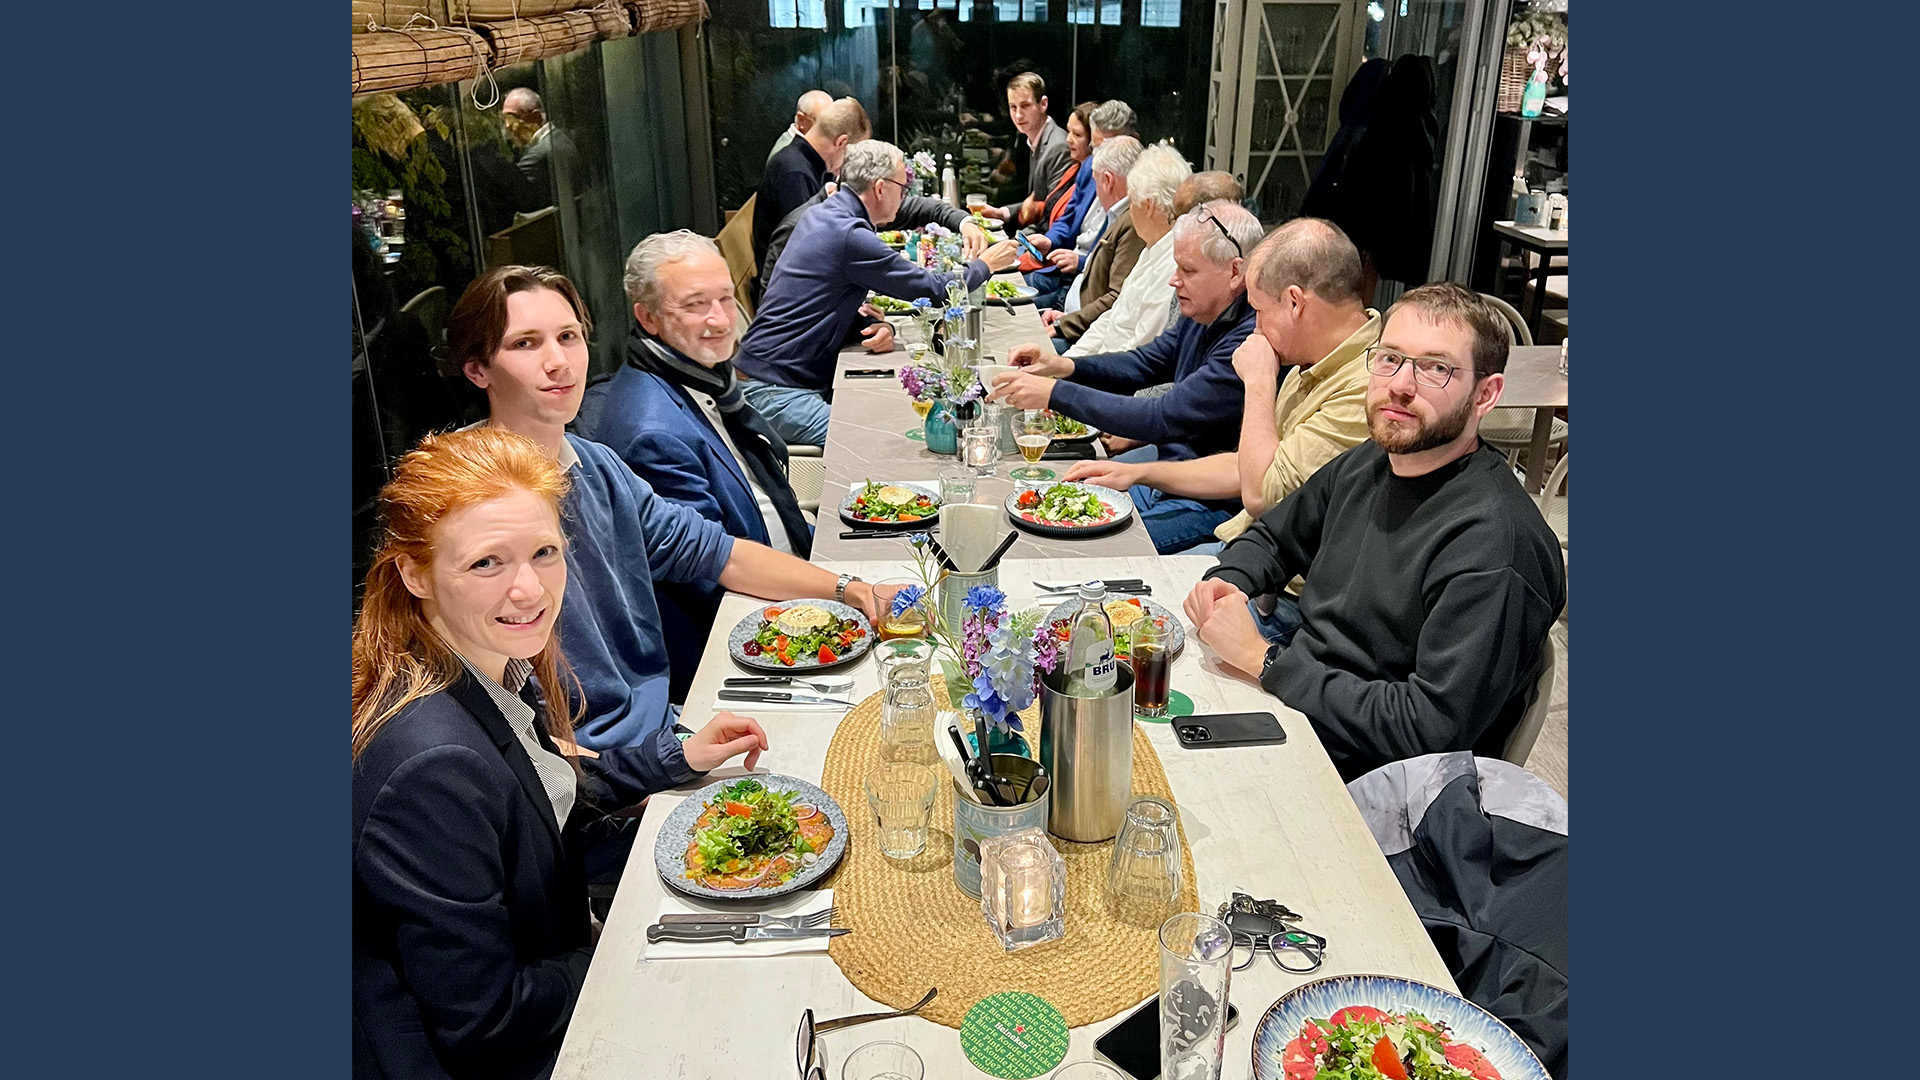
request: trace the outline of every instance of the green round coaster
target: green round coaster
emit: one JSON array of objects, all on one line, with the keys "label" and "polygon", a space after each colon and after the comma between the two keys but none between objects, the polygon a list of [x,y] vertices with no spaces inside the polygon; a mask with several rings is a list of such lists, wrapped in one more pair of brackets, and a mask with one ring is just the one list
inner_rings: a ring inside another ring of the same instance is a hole
[{"label": "green round coaster", "polygon": [[1193,715],[1194,709],[1193,701],[1186,695],[1176,690],[1170,691],[1167,707],[1163,715],[1155,717],[1135,713],[1135,720],[1139,722],[1162,724],[1169,723],[1173,717]]},{"label": "green round coaster", "polygon": [[925,438],[924,428],[916,428],[903,433],[904,436],[911,440],[915,441],[924,442]]},{"label": "green round coaster", "polygon": [[1043,998],[1024,992],[1001,992],[981,1000],[968,1011],[960,1028],[962,1047],[970,1061],[983,1072],[1003,1080],[1026,1080],[1046,1074],[1063,1061],[1069,1046],[1069,1030],[1062,1014]]}]

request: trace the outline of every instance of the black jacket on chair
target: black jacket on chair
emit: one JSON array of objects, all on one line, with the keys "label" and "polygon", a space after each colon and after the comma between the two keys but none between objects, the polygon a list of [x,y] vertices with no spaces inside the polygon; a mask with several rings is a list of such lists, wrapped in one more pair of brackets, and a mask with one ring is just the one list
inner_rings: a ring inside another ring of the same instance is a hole
[{"label": "black jacket on chair", "polygon": [[549,1076],[593,954],[581,854],[585,833],[599,817],[581,798],[562,834],[529,758],[481,685],[465,670],[449,690],[412,702],[377,734],[353,768],[353,1075],[360,1080],[435,1077],[519,1080]]}]

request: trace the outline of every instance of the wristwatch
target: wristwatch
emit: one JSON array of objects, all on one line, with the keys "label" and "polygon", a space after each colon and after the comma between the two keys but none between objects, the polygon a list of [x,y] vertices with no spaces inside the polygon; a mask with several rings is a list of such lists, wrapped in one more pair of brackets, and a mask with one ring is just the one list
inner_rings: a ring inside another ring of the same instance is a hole
[{"label": "wristwatch", "polygon": [[846,590],[851,582],[864,580],[855,575],[843,573],[838,577],[835,593],[836,602],[846,603]]},{"label": "wristwatch", "polygon": [[1268,671],[1279,655],[1283,647],[1280,643],[1275,642],[1268,648],[1261,666],[1260,680],[1263,684]]}]

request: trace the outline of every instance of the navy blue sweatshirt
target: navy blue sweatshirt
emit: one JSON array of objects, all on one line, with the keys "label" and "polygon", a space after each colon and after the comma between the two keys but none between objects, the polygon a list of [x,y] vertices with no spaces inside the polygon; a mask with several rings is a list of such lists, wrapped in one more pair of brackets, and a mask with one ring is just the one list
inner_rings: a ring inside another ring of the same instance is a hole
[{"label": "navy blue sweatshirt", "polygon": [[[1075,359],[1075,373],[1054,385],[1050,407],[1112,434],[1157,445],[1159,460],[1189,460],[1236,449],[1244,403],[1244,387],[1231,362],[1235,349],[1255,328],[1255,314],[1241,293],[1209,324],[1202,325],[1184,317],[1152,341],[1128,352],[1091,355]],[[1150,398],[1132,397],[1133,391],[1167,381],[1175,385],[1166,395]]]},{"label": "navy blue sweatshirt", "polygon": [[[954,275],[935,273],[910,262],[880,240],[865,208],[853,192],[843,188],[804,215],[794,229],[753,322],[735,358],[735,367],[749,377],[787,387],[824,390],[831,387],[838,353],[869,290],[898,299],[939,298]],[[969,290],[982,284],[991,274],[983,260],[974,259],[965,267],[964,283]]]}]

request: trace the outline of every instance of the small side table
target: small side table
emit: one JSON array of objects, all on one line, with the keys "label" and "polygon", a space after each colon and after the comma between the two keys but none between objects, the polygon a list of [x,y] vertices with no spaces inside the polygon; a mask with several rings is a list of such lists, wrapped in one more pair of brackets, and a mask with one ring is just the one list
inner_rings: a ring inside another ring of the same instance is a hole
[{"label": "small side table", "polygon": [[1567,255],[1568,237],[1567,232],[1558,232],[1539,226],[1517,226],[1510,221],[1494,221],[1491,226],[1504,242],[1540,255],[1540,265],[1535,276],[1535,296],[1531,311],[1527,318],[1530,331],[1537,343],[1541,333],[1548,279],[1553,273],[1566,274],[1568,269],[1564,266],[1555,267],[1551,265],[1553,255]]}]

